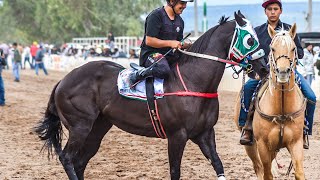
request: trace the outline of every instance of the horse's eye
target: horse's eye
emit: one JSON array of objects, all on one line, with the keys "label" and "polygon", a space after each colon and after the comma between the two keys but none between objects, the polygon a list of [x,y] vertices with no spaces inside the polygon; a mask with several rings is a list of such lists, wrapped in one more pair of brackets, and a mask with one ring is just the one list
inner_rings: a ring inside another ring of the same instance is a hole
[{"label": "horse's eye", "polygon": [[274,53],[275,51],[275,49],[271,47],[271,49]]},{"label": "horse's eye", "polygon": [[293,48],[292,51],[293,52],[297,49],[295,48]]},{"label": "horse's eye", "polygon": [[248,49],[250,49],[254,44],[254,38],[249,34],[245,36],[243,41],[243,45]]}]

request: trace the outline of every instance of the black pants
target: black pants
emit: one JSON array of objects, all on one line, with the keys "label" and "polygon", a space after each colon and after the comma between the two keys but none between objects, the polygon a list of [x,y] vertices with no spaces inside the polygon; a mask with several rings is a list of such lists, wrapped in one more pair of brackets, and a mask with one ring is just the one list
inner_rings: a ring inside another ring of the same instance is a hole
[{"label": "black pants", "polygon": [[152,74],[155,78],[156,77],[163,79],[166,79],[169,75],[170,69],[170,65],[169,67],[168,61],[163,55],[159,53],[155,53],[155,54],[150,55],[147,59],[145,63],[145,67],[149,67],[150,66],[156,61],[161,58],[162,58],[152,69]]}]

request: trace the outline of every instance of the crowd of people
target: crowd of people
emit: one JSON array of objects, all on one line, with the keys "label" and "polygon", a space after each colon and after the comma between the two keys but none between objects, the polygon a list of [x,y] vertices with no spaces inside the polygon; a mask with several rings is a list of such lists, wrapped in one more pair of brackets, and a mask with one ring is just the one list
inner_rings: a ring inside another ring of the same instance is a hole
[{"label": "crowd of people", "polygon": [[139,56],[136,51],[136,49],[131,49],[127,54],[117,47],[114,42],[114,37],[111,32],[108,35],[108,39],[104,44],[100,45],[98,44],[94,45],[84,46],[72,44],[52,45],[43,43],[39,43],[36,41],[32,42],[31,45],[24,45],[16,42],[8,43],[0,42],[0,54],[1,52],[0,61],[0,104],[2,107],[5,103],[5,90],[1,74],[3,70],[12,70],[13,78],[13,82],[20,82],[20,71],[22,70],[29,69],[34,70],[35,74],[39,76],[39,70],[42,69],[45,75],[49,75],[44,61],[53,61],[53,55],[60,56],[58,57],[65,56],[67,57],[74,56],[76,59],[81,58],[85,60],[90,57],[109,57],[113,59],[122,58],[137,59]]}]

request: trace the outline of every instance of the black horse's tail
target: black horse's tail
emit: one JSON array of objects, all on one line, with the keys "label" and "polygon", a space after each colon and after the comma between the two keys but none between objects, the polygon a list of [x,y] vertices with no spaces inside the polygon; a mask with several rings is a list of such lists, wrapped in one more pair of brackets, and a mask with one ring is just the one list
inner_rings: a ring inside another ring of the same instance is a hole
[{"label": "black horse's tail", "polygon": [[62,134],[63,134],[61,122],[59,116],[58,116],[54,97],[55,91],[57,87],[60,82],[58,82],[55,86],[51,94],[44,117],[43,118],[37,125],[34,129],[34,130],[37,134],[41,140],[45,141],[45,142],[41,150],[42,151],[45,149],[49,150],[48,151],[48,158],[50,158],[50,155],[53,156],[52,149],[53,146],[55,150],[55,152],[59,155],[62,151],[62,145],[61,147],[62,139]]}]

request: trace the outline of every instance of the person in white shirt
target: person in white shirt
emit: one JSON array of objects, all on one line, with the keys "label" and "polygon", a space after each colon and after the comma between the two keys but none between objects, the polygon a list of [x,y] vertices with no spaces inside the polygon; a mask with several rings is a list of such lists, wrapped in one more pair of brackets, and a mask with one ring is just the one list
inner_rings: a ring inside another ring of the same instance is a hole
[{"label": "person in white shirt", "polygon": [[314,65],[314,61],[313,46],[312,44],[306,43],[306,48],[304,48],[304,55],[302,59],[301,60],[302,67],[302,72],[304,77],[307,81],[310,86],[311,86],[313,80],[315,76]]},{"label": "person in white shirt", "polygon": [[26,69],[26,62],[28,62],[31,69],[34,69],[34,67],[30,61],[31,59],[30,47],[26,46],[25,46],[23,50],[23,52],[22,56],[24,57],[23,68],[24,69]]}]

